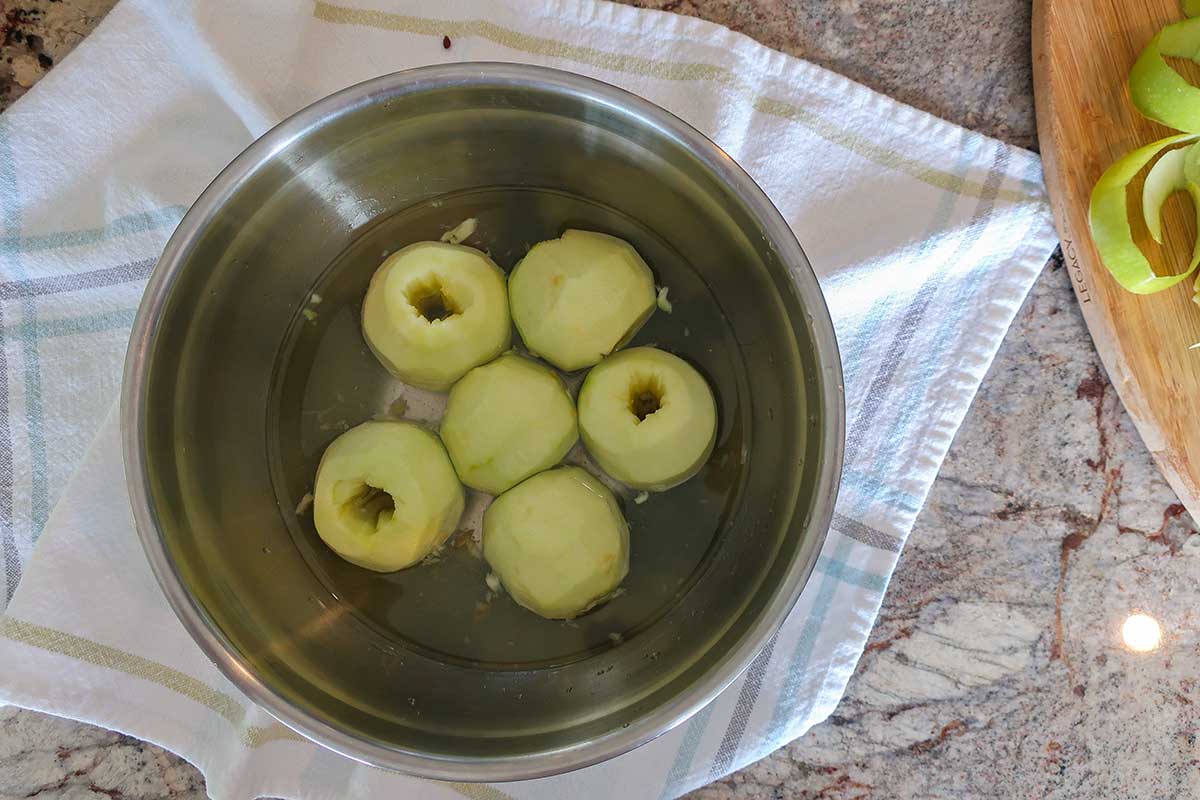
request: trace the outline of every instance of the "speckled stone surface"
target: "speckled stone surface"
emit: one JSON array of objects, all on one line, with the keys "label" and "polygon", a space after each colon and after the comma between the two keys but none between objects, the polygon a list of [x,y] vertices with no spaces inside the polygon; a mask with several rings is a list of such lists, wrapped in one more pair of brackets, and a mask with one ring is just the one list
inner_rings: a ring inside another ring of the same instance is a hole
[{"label": "speckled stone surface", "polygon": [[0,108],[5,108],[33,85],[92,30],[115,4],[117,0],[28,0],[24,1],[0,0]]},{"label": "speckled stone surface", "polygon": [[1031,0],[622,0],[628,4],[702,17],[743,33],[772,48],[822,65],[894,98],[964,126],[1028,149],[1036,143],[1033,103],[1030,48]]},{"label": "speckled stone surface", "polygon": [[[836,714],[800,740],[741,772],[693,793],[703,800],[787,798],[1116,798],[1135,800],[1199,796],[1200,646],[1194,632],[1200,608],[1200,536],[1153,465],[1103,374],[1060,263],[1051,263],[1016,321],[949,454],[900,562],[863,659]],[[1025,147],[1035,143],[1029,56],[1029,2],[1019,0],[641,0],[640,5],[693,14],[735,28],[774,48],[818,62],[920,108]],[[14,709],[0,709],[0,797],[98,798],[204,797],[203,780],[191,766],[156,747],[92,727]],[[47,0],[17,5],[1,2],[0,96],[7,102],[19,95],[89,31],[113,0]],[[1163,625],[1164,643],[1154,652],[1138,655],[1122,645],[1121,624],[1134,610],[1151,614]]]}]

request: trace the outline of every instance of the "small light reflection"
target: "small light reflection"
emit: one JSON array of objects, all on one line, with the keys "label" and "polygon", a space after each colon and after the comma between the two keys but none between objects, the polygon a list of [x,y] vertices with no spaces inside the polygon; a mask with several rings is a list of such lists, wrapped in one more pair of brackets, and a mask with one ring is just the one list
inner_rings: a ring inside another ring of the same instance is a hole
[{"label": "small light reflection", "polygon": [[1122,626],[1121,632],[1124,644],[1132,651],[1142,653],[1154,651],[1159,647],[1162,637],[1162,628],[1158,621],[1149,615],[1141,613],[1134,613],[1127,617]]}]

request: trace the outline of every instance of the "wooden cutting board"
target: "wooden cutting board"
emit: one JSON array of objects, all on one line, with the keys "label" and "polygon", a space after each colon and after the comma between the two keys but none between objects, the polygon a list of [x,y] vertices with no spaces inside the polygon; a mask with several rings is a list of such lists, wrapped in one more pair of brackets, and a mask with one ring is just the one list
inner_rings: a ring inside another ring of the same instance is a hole
[{"label": "wooden cutting board", "polygon": [[[1184,19],[1177,0],[1034,0],[1033,50],[1038,129],[1045,174],[1066,263],[1086,321],[1111,381],[1170,483],[1194,518],[1200,519],[1200,350],[1187,349],[1200,340],[1200,307],[1192,302],[1192,280],[1156,295],[1138,296],[1121,289],[1102,267],[1088,232],[1088,206],[1093,183],[1113,161],[1139,146],[1175,133],[1140,116],[1131,104],[1126,83],[1129,71],[1144,46],[1163,26]],[[1177,271],[1189,261],[1196,220],[1189,201],[1171,200],[1164,221],[1166,247],[1155,245],[1138,222],[1147,255],[1160,273]],[[1195,84],[1200,72],[1189,65],[1181,71]],[[1140,198],[1141,180],[1131,186]],[[1140,211],[1140,199],[1129,207]]]}]

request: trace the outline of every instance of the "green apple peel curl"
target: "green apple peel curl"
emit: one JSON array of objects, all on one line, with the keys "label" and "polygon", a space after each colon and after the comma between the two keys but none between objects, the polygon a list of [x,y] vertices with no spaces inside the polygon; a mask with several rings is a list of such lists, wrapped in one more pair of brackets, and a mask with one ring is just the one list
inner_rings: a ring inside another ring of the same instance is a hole
[{"label": "green apple peel curl", "polygon": [[[1129,218],[1127,186],[1155,156],[1170,147],[1200,139],[1199,134],[1181,134],[1141,147],[1117,161],[1102,176],[1092,191],[1089,219],[1093,240],[1104,265],[1121,286],[1134,293],[1148,294],[1164,290],[1181,282],[1193,273],[1200,262],[1200,239],[1187,269],[1179,274],[1162,276],[1155,273],[1148,259],[1134,240]],[[1152,169],[1143,195],[1143,211],[1153,236],[1157,230],[1156,241],[1161,235],[1161,225],[1157,220],[1160,215],[1162,203],[1177,190],[1189,191],[1195,201],[1200,199],[1200,188],[1186,180],[1186,169],[1178,156],[1168,153],[1170,160],[1162,169]],[[1152,217],[1156,220],[1152,227],[1149,222]]]},{"label": "green apple peel curl", "polygon": [[1166,61],[1166,57],[1185,58],[1200,62],[1200,18],[1193,18],[1163,28],[1144,49],[1131,71],[1128,82],[1132,101],[1139,111],[1146,117],[1178,130],[1188,132],[1200,132],[1200,88],[1193,85]]}]

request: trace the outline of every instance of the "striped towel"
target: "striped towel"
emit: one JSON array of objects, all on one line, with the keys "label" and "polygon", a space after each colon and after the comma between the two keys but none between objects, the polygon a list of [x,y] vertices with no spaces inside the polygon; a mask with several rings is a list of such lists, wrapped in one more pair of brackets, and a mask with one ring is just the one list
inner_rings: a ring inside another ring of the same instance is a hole
[{"label": "striped towel", "polygon": [[[1037,157],[929,116],[704,21],[587,0],[444,0],[398,4],[384,0],[259,0],[123,0],[91,37],[0,119],[0,525],[6,617],[0,618],[0,700],[92,722],[162,744],[198,764],[214,798],[391,796],[550,798],[570,794],[651,798],[672,796],[730,772],[799,735],[834,710],[864,646],[899,552],[975,391],[1019,306],[1055,243]],[[301,739],[247,701],[198,651],[167,607],[137,545],[125,496],[113,405],[132,316],[153,262],[184,209],[228,160],[285,115],[344,86],[404,67],[463,60],[521,61],[572,70],[619,85],[659,103],[709,135],[746,168],[778,206],[806,249],[825,290],[843,353],[848,417],[845,475],[832,533],[796,609],[743,676],[698,715],[654,742],[614,761],[560,777],[496,787],[435,784],[363,767]]]}]

